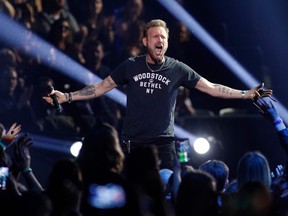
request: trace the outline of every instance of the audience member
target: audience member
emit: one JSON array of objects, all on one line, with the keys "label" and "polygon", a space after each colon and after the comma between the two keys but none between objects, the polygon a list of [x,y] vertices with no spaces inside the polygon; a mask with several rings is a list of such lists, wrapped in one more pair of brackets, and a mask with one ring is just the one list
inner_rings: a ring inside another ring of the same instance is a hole
[{"label": "audience member", "polygon": [[[31,168],[31,160],[30,151],[29,149],[33,143],[32,138],[26,133],[27,134],[22,134],[15,143],[12,158],[11,172],[17,181],[19,180],[20,174],[24,179],[26,183],[26,186],[28,191],[32,191],[40,193],[44,190],[42,186],[35,175],[34,174],[32,169]],[[21,188],[19,188],[19,189],[21,193]]]},{"label": "audience member", "polygon": [[245,153],[239,161],[237,168],[237,178],[238,190],[240,190],[242,186],[248,182],[254,181],[258,181],[262,182],[270,191],[271,186],[271,182],[270,167],[266,157],[261,153],[258,151],[252,151],[254,152],[249,152]]},{"label": "audience member", "polygon": [[218,160],[208,160],[200,165],[199,168],[201,170],[207,172],[213,176],[215,178],[217,186],[216,189],[217,192],[220,193],[224,192],[226,188],[229,183],[229,169],[227,165],[222,161]]},{"label": "audience member", "polygon": [[237,216],[270,216],[275,215],[271,212],[272,208],[272,197],[270,191],[264,183],[260,181],[250,181],[246,183],[245,183],[239,190],[237,194],[234,198],[233,202],[235,202],[233,207],[236,208],[230,212],[230,215]]},{"label": "audience member", "polygon": [[53,23],[49,32],[47,38],[49,42],[59,50],[60,50],[65,53],[68,53],[73,43],[73,35],[71,31],[71,26],[68,19],[62,18],[61,18],[53,22]]},{"label": "audience member", "polygon": [[16,90],[18,83],[18,75],[16,69],[10,67],[8,68],[0,68],[0,116],[1,122],[5,125],[10,125],[16,121],[27,128],[31,130],[35,130],[35,131],[39,129],[35,123],[35,116],[33,108],[31,106],[30,101],[33,91],[33,87],[24,87],[24,88],[20,95],[16,95]]},{"label": "audience member", "polygon": [[269,97],[265,97],[267,98],[256,98],[258,99],[253,101],[254,105],[260,110],[264,117],[272,123],[273,123],[274,126],[278,134],[280,141],[280,143],[282,147],[288,156],[288,132],[287,128],[278,111],[274,105],[272,101]]},{"label": "audience member", "polygon": [[155,145],[140,145],[130,150],[132,151],[128,154],[126,158],[125,175],[129,183],[133,187],[137,194],[138,200],[140,204],[141,215],[159,215],[157,216],[165,215],[165,186],[161,179],[159,172],[159,166],[161,162],[158,157],[157,149]]},{"label": "audience member", "polygon": [[[142,0],[128,0],[125,6],[118,8],[114,10],[115,15],[114,30],[114,41],[112,53],[112,60],[113,58],[112,68],[114,68],[120,63],[128,57],[133,57],[129,54],[138,54],[136,53],[143,54],[142,46],[139,42],[139,38],[141,43],[142,38],[140,38],[142,34],[140,31],[144,27],[143,23],[149,19],[146,15],[144,15],[146,11]],[[131,40],[131,35],[136,36]],[[125,51],[125,54],[122,52]],[[128,45],[129,47],[125,47]]]},{"label": "audience member", "polygon": [[127,30],[126,36],[119,51],[118,62],[121,62],[128,58],[133,57],[135,57],[141,55],[145,53],[145,48],[142,43],[143,33],[143,31],[145,24],[143,21],[137,21],[129,23]]},{"label": "audience member", "polygon": [[77,158],[83,177],[83,196],[81,206],[81,213],[86,216],[103,215],[139,215],[139,210],[137,202],[135,199],[135,195],[127,181],[122,174],[124,159],[124,155],[119,144],[118,133],[113,127],[106,123],[95,125],[88,134],[84,138],[82,147]]},{"label": "audience member", "polygon": [[79,27],[78,23],[73,14],[69,11],[67,7],[65,7],[66,3],[66,0],[51,0],[53,1],[46,0],[42,0],[42,5],[43,7],[41,12],[37,14],[36,19],[36,33],[45,38],[47,38],[48,34],[49,33],[54,22],[60,19],[67,19],[69,23],[71,30],[74,34],[79,31]]},{"label": "audience member", "polygon": [[87,39],[88,31],[87,27],[83,25],[79,25],[80,29],[76,34],[75,32],[73,39],[73,43],[67,51],[67,55],[71,57],[73,59],[80,64],[84,66],[86,62],[86,60],[84,54],[84,45]]},{"label": "audience member", "polygon": [[176,196],[175,207],[176,216],[184,216],[188,215],[199,216],[211,216],[211,215],[215,216],[219,215],[219,210],[217,200],[216,185],[216,181],[211,175],[206,172],[198,170],[194,170],[194,171],[187,173],[183,178],[179,186],[178,192]]},{"label": "audience member", "polygon": [[52,171],[49,176],[47,188],[45,192],[50,199],[52,203],[53,209],[51,216],[73,216],[78,216],[82,215],[80,212],[80,206],[82,197],[83,183],[82,174],[79,165],[74,159],[64,158],[56,161],[52,168]]},{"label": "audience member", "polygon": [[30,30],[35,31],[35,21],[36,23],[35,17],[35,13],[34,8],[31,2],[26,1],[21,3],[15,3],[14,1],[15,12],[16,10],[15,20],[20,23],[25,27]]},{"label": "audience member", "polygon": [[87,6],[87,18],[85,22],[83,23],[87,28],[88,31],[87,40],[98,40],[102,42],[105,53],[111,50],[112,46],[114,42],[114,19],[115,19],[114,15],[108,15],[104,13],[104,8],[105,6],[103,0],[89,0]]},{"label": "audience member", "polygon": [[[31,158],[29,149],[32,144],[32,138],[27,134],[21,134],[21,126],[14,122],[7,132],[1,123],[1,130],[2,134],[0,140],[1,167],[7,167],[10,175],[7,175],[7,185],[8,189],[14,191],[17,195],[21,195],[23,192],[27,191],[42,192],[43,188],[33,173],[31,166]],[[26,186],[23,186],[20,182],[19,184],[18,180],[20,173],[26,182]],[[6,151],[11,145],[14,148],[11,155]],[[2,185],[5,190],[7,186]]]},{"label": "audience member", "polygon": [[198,58],[196,44],[194,40],[192,40],[192,35],[188,28],[182,23],[180,22],[176,22],[171,29],[172,33],[171,44],[169,54],[174,57],[180,61],[184,62],[190,66],[192,66],[192,63],[195,63],[199,57]]},{"label": "audience member", "polygon": [[0,68],[13,67],[11,68],[17,67],[17,61],[16,54],[12,51],[14,50],[5,47],[0,49]]}]

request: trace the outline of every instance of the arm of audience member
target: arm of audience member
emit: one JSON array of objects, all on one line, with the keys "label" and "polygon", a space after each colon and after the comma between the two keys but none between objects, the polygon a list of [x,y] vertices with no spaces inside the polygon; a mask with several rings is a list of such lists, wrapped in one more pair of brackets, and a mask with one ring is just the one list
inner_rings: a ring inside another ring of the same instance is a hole
[{"label": "arm of audience member", "polygon": [[259,98],[253,101],[254,104],[261,112],[264,116],[266,118],[271,122],[272,122],[276,130],[277,130],[280,142],[281,145],[287,154],[288,156],[288,130],[282,119],[279,114],[273,103],[270,98],[266,97],[267,98]]},{"label": "arm of audience member", "polygon": [[280,197],[282,198],[287,197],[288,193],[288,183],[286,178],[287,178],[285,169],[287,169],[281,165],[277,165],[275,171],[276,172],[271,172],[272,182],[271,186],[273,193],[275,197]]},{"label": "arm of audience member", "polygon": [[33,143],[32,144],[32,139],[27,135],[29,134],[24,134],[26,135],[21,136],[15,144],[14,151],[14,161],[13,159],[14,164],[22,174],[24,178],[27,185],[28,189],[29,190],[37,192],[41,192],[44,190],[42,186],[35,176],[31,168],[30,169],[31,162],[31,158],[29,148]]},{"label": "arm of audience member", "polygon": [[4,129],[4,133],[1,139],[1,143],[0,145],[3,151],[7,150],[5,149],[7,148],[13,143],[14,139],[18,137],[20,134],[21,129],[21,125],[17,124],[18,123],[13,123],[9,129],[7,133],[6,132]]},{"label": "arm of audience member", "polygon": [[59,91],[56,90],[52,91],[52,93],[47,96],[43,97],[44,100],[52,105],[53,105],[53,101],[51,97],[49,96],[54,95],[57,97],[59,104],[66,102],[70,102],[78,100],[87,100],[95,98],[100,96],[111,90],[117,86],[116,84],[111,77],[112,76],[109,76],[105,78],[105,79],[98,83],[95,83],[91,85],[87,86],[80,90],[73,92],[67,93],[63,93]]},{"label": "arm of audience member", "polygon": [[195,87],[197,89],[212,96],[216,97],[232,99],[253,99],[259,97],[266,97],[272,95],[273,91],[269,89],[263,89],[264,85],[264,83],[249,90],[240,90],[225,86],[221,84],[213,83],[202,77],[201,78],[197,83]]},{"label": "arm of audience member", "polygon": [[174,152],[173,165],[173,195],[172,199],[176,200],[177,195],[180,183],[181,183],[181,166],[176,152],[174,150],[173,154]]}]

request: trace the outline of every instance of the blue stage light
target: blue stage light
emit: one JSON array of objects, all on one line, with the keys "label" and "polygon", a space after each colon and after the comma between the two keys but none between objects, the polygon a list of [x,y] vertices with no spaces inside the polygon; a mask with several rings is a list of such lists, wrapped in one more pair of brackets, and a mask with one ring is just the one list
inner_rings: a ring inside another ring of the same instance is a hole
[{"label": "blue stage light", "polygon": [[[189,29],[191,33],[197,37],[208,49],[228,67],[243,83],[247,85],[247,87],[252,88],[262,83],[257,80],[235,59],[206,31],[197,21],[194,17],[185,10],[177,1],[173,0],[157,0],[164,7]],[[286,108],[278,101],[276,105],[279,112],[284,121],[288,124],[288,112]]]}]

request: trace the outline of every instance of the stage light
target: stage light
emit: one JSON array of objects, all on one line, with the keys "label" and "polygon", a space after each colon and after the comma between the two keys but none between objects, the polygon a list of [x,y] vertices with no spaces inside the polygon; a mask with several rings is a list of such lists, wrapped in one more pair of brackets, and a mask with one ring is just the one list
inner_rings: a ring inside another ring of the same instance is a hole
[{"label": "stage light", "polygon": [[210,144],[208,140],[204,138],[198,138],[194,141],[193,146],[193,147],[196,153],[201,154],[205,154],[209,151],[210,147]]},{"label": "stage light", "polygon": [[77,141],[73,143],[70,148],[70,153],[75,157],[77,157],[78,156],[80,151],[82,147],[82,143],[81,141]]},{"label": "stage light", "polygon": [[35,134],[30,134],[31,137],[33,141],[33,147],[52,151],[67,154],[69,154],[69,149],[71,145],[71,141],[69,140],[58,139],[45,136],[43,136]]},{"label": "stage light", "polygon": [[[173,0],[157,0],[164,7],[182,23],[189,29],[191,33],[197,37],[208,49],[228,67],[240,80],[250,88],[253,88],[261,83],[252,76],[250,72],[249,72],[234,58],[205,30],[197,21],[194,17],[185,10],[177,1]],[[284,121],[288,124],[288,111],[277,99],[277,107],[280,114]]]}]

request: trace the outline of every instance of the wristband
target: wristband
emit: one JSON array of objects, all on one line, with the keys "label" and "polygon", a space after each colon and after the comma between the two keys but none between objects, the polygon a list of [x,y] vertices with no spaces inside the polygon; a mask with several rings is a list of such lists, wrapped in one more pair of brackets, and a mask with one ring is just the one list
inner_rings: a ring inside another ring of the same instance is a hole
[{"label": "wristband", "polygon": [[32,172],[32,169],[28,167],[27,167],[23,169],[22,172],[23,174],[27,173]]},{"label": "wristband", "polygon": [[241,90],[242,98],[244,100],[246,100],[246,95],[247,91],[245,90]]},{"label": "wristband", "polygon": [[274,125],[277,131],[281,131],[285,129],[286,127],[282,119],[280,118],[281,119],[276,119],[278,120],[274,121]]},{"label": "wristband", "polygon": [[71,103],[72,101],[72,93],[70,91],[68,94],[68,103]]},{"label": "wristband", "polygon": [[69,100],[69,94],[68,93],[64,93],[66,102],[70,101]]},{"label": "wristband", "polygon": [[0,141],[0,147],[4,153],[5,149],[6,151],[6,146]]},{"label": "wristband", "polygon": [[276,120],[275,119],[274,124],[275,126],[282,123],[284,121],[280,118]]}]

